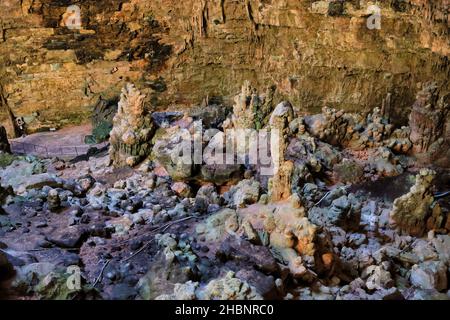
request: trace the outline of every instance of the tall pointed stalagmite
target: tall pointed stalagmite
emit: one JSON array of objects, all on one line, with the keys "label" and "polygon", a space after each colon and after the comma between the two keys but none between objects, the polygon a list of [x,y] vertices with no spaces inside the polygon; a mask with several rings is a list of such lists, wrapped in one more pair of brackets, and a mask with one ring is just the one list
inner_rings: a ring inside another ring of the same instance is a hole
[{"label": "tall pointed stalagmite", "polygon": [[122,92],[118,107],[118,111],[113,120],[113,128],[110,134],[110,157],[114,166],[118,167],[127,165],[132,166],[136,165],[151,153],[151,142],[155,129],[150,113],[145,106],[145,95],[140,92],[133,84],[127,84],[122,90]]}]

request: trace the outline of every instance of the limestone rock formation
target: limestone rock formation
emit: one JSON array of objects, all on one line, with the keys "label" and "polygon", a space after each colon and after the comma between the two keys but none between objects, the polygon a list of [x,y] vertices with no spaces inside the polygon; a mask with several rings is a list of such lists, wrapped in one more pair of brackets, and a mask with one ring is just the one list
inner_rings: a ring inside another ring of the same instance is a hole
[{"label": "limestone rock formation", "polygon": [[403,168],[398,159],[389,148],[385,147],[380,147],[371,151],[371,156],[369,162],[365,168],[367,172],[371,172],[380,176],[388,177],[393,176],[397,176],[403,172]]},{"label": "limestone rock formation", "polygon": [[450,167],[450,92],[446,94],[439,91],[438,87],[433,83],[425,85],[417,95],[417,99],[412,108],[409,119],[409,125],[411,130],[410,137],[413,144],[412,153],[423,163],[427,164],[431,163],[446,167]]},{"label": "limestone rock formation", "polygon": [[243,207],[247,205],[255,203],[259,200],[260,190],[260,184],[258,181],[245,179],[241,181],[235,186],[231,187],[230,191],[226,193],[226,198],[229,198],[231,204],[238,208]]},{"label": "limestone rock formation", "polygon": [[211,280],[205,287],[201,289],[197,295],[200,300],[262,300],[262,296],[259,295],[254,287],[250,286],[247,282],[243,281],[236,277],[234,272],[229,272],[221,278]]},{"label": "limestone rock formation", "polygon": [[193,161],[192,154],[192,139],[188,131],[182,130],[177,125],[166,129],[158,134],[158,136],[155,140],[152,152],[152,158],[165,168],[170,176],[175,180],[187,179],[191,177],[195,176],[195,170],[196,166]]},{"label": "limestone rock formation", "polygon": [[233,109],[233,113],[231,119],[234,128],[239,129],[254,129],[259,130],[267,124],[269,116],[273,107],[272,105],[275,91],[275,87],[269,87],[265,95],[259,95],[255,89],[251,87],[249,81],[245,81],[241,89],[240,94],[235,97]]},{"label": "limestone rock formation", "polygon": [[396,226],[400,228],[403,231],[412,235],[419,236],[423,235],[426,230],[440,229],[444,221],[444,216],[441,208],[439,204],[435,202],[432,190],[433,184],[436,174],[433,170],[427,169],[422,169],[416,177],[415,183],[407,194],[395,199],[392,211],[391,210],[390,216]]},{"label": "limestone rock formation", "polygon": [[244,209],[239,210],[239,214],[243,220],[243,225],[246,221],[261,235],[268,234],[267,244],[269,244],[276,253],[280,261],[286,264],[294,277],[301,277],[307,274],[307,267],[314,267],[315,242],[316,238],[317,226],[308,221],[305,213],[305,209],[301,204],[297,196],[293,195],[289,200],[272,204],[265,205],[261,204],[255,204]]},{"label": "limestone rock formation", "polygon": [[[231,152],[228,146],[238,143],[237,137],[234,133],[234,131],[229,135],[230,131],[218,131],[208,142],[203,151],[203,160],[204,162],[201,168],[201,175],[204,180],[220,185],[229,182],[238,181],[242,172],[242,166],[236,157],[244,158],[247,153],[246,146],[244,145],[237,155]],[[227,160],[230,155],[232,161]]]},{"label": "limestone rock formation", "polygon": [[229,209],[223,209],[218,212],[210,216],[202,223],[198,224],[196,228],[196,232],[198,236],[204,236],[206,242],[214,243],[224,239],[229,235],[235,233],[239,227],[238,221],[238,217],[235,210]]},{"label": "limestone rock formation", "polygon": [[[450,262],[449,174],[445,167],[450,159],[448,94],[449,57],[448,0],[405,0],[372,1],[360,0],[182,0],[76,0],[83,14],[79,28],[71,29],[66,0],[0,0],[0,121],[22,119],[35,131],[93,119],[93,143],[110,135],[110,154],[101,151],[71,159],[10,155],[6,132],[0,124],[0,298],[35,299],[60,299],[89,298],[85,289],[96,291],[101,299],[295,299],[450,299],[448,277]],[[366,24],[371,18],[367,6],[374,4],[382,8],[382,28],[373,30]],[[70,290],[67,265],[73,268],[86,288]],[[413,104],[416,87],[434,78],[436,85],[426,85]],[[74,141],[71,131],[62,130],[57,136],[63,141]],[[42,133],[25,138],[37,144],[50,135]],[[412,105],[409,128],[403,125]],[[422,168],[424,163],[436,165],[435,171]],[[270,86],[264,94],[250,86],[261,89]],[[421,170],[414,181],[412,173]]]},{"label": "limestone rock formation", "polygon": [[441,261],[426,261],[417,265],[413,265],[411,271],[411,281],[414,286],[421,288],[425,290],[431,290],[435,289],[438,291],[442,291],[448,288],[447,275],[446,264]]},{"label": "limestone rock formation", "polygon": [[[269,195],[272,201],[276,201],[285,200],[291,196],[291,181],[294,168],[294,162],[285,159],[285,153],[288,146],[290,131],[289,125],[292,121],[294,117],[294,112],[292,106],[289,102],[282,102],[277,105],[270,117],[269,125],[271,137],[271,147],[270,145],[274,176],[269,181]],[[278,139],[273,139],[274,134]]]},{"label": "limestone rock formation", "polygon": [[387,146],[398,152],[406,153],[411,147],[411,143],[406,137],[408,129],[403,127],[394,131],[394,127],[387,118],[384,118],[380,109],[376,108],[365,118],[359,114],[351,113],[347,113],[342,110],[337,111],[335,109],[324,107],[321,114],[305,117],[305,122],[309,133],[321,140],[336,146],[346,147],[355,150],[362,150],[368,148],[373,148]]},{"label": "limestone rock formation", "polygon": [[146,107],[144,101],[145,97],[133,84],[128,84],[123,88],[119,104],[118,111],[113,120],[113,128],[110,134],[110,157],[114,166],[125,166],[123,165],[133,166],[137,164],[151,153],[151,140],[153,136],[155,128],[150,114]]},{"label": "limestone rock formation", "polygon": [[336,190],[337,192],[331,192],[325,200],[332,201],[330,206],[325,208],[315,207],[309,210],[308,215],[310,221],[318,225],[336,225],[346,230],[356,230],[359,228],[361,217],[361,206],[354,194],[345,194],[345,192],[339,192],[341,190]]}]

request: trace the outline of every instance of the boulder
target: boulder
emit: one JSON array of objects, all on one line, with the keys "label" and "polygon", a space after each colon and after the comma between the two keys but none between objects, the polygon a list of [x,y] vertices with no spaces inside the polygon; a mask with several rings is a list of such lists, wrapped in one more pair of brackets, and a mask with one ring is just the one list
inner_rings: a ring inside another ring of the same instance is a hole
[{"label": "boulder", "polygon": [[198,290],[197,295],[198,300],[262,300],[262,296],[257,293],[256,289],[248,284],[247,282],[243,281],[236,277],[235,273],[230,271],[226,273],[223,277],[211,280],[205,287]]},{"label": "boulder", "polygon": [[236,207],[236,208],[240,208],[250,204],[256,203],[259,199],[260,193],[260,184],[258,181],[251,179],[246,179],[241,181],[236,185],[231,187],[230,191],[225,194],[225,198],[229,200],[229,203]]},{"label": "boulder", "polygon": [[201,175],[203,180],[210,182],[212,182],[217,185],[221,185],[227,183],[232,183],[240,178],[242,171],[242,165],[238,163],[234,155],[231,163],[227,162],[226,155],[227,150],[225,146],[232,141],[226,139],[234,139],[234,137],[223,132],[219,131],[210,139],[203,151],[203,157],[204,163],[201,168]]},{"label": "boulder", "polygon": [[174,182],[176,183],[172,184],[171,189],[173,191],[178,195],[183,198],[187,198],[191,196],[192,195],[192,191],[189,185],[183,182]]},{"label": "boulder", "polygon": [[170,127],[159,134],[159,135],[155,140],[154,146],[152,152],[152,158],[158,162],[167,172],[173,180],[178,181],[188,179],[195,175],[196,167],[192,158],[192,138],[190,134],[187,130],[176,127]]},{"label": "boulder", "polygon": [[[354,230],[358,228],[361,220],[361,204],[353,193],[348,195],[344,194],[334,199],[328,207],[321,207],[315,206],[309,210],[308,217],[313,223],[323,226],[330,226],[335,225],[347,230]],[[330,196],[328,196],[325,200],[329,200]]]},{"label": "boulder", "polygon": [[47,236],[47,240],[52,243],[62,248],[76,248],[80,247],[82,243],[86,238],[88,234],[87,230],[79,226],[71,226],[64,229],[57,229]]},{"label": "boulder", "polygon": [[237,231],[238,227],[238,218],[235,210],[225,208],[214,214],[208,217],[204,222],[197,224],[196,229],[196,233],[200,236],[204,236],[206,242],[213,243],[218,242],[226,237],[231,233],[232,234]]},{"label": "boulder", "polygon": [[436,289],[437,291],[441,291],[446,290],[448,286],[447,279],[447,267],[444,262],[438,261],[426,261],[419,264],[414,265],[411,269],[411,273],[410,280],[412,284],[416,287],[426,290]]},{"label": "boulder", "polygon": [[380,290],[390,288],[394,285],[394,282],[389,271],[382,266],[375,266],[373,265],[368,267],[363,271],[362,276],[366,281],[366,286],[368,290]]}]

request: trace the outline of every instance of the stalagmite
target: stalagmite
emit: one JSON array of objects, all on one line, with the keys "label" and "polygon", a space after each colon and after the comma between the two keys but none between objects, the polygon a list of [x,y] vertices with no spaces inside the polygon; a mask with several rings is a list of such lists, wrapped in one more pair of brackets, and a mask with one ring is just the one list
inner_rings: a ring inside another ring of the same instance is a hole
[{"label": "stalagmite", "polygon": [[414,236],[422,236],[426,230],[430,230],[439,229],[442,225],[444,221],[444,217],[441,209],[438,203],[436,203],[432,193],[433,182],[437,173],[429,169],[422,169],[416,177],[415,183],[408,193],[398,198],[394,201],[394,205],[390,215],[394,225],[398,227],[403,231]]},{"label": "stalagmite", "polygon": [[413,145],[412,152],[421,162],[426,164],[433,163],[446,167],[450,167],[450,122],[449,118],[450,106],[450,93],[444,94],[439,91],[437,85],[433,83],[425,86],[417,95],[417,99],[412,108],[409,119],[409,125],[411,130],[410,139]]},{"label": "stalagmite", "polygon": [[[288,145],[289,127],[289,123],[294,119],[294,112],[292,106],[289,102],[281,102],[275,109],[270,118],[269,125],[271,132],[271,155],[274,166],[274,175],[269,182],[269,194],[272,201],[278,201],[286,199],[291,196],[291,183],[294,166],[293,162],[285,159],[285,153]],[[273,135],[277,135],[278,139],[272,139]]]},{"label": "stalagmite", "polygon": [[128,84],[123,88],[119,104],[118,111],[113,120],[113,128],[110,134],[110,157],[113,165],[117,167],[126,165],[131,166],[137,165],[138,163],[151,153],[151,140],[153,136],[155,128],[150,114],[145,105],[145,97],[133,84]]}]

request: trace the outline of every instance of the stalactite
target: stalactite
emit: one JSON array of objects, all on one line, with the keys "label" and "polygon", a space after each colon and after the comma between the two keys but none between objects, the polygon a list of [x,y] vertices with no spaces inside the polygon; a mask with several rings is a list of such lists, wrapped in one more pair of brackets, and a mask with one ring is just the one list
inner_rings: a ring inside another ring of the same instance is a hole
[{"label": "stalactite", "polygon": [[197,31],[201,38],[202,37],[207,37],[208,19],[209,19],[208,4],[207,0],[201,0],[199,4],[193,8],[193,11],[192,24]]},{"label": "stalactite", "polygon": [[3,20],[0,19],[0,41],[2,42],[6,41],[6,30],[4,25]]},{"label": "stalactite", "polygon": [[226,17],[224,4],[225,0],[221,0],[220,3],[221,12],[222,18],[222,22],[225,23],[226,23]]}]

